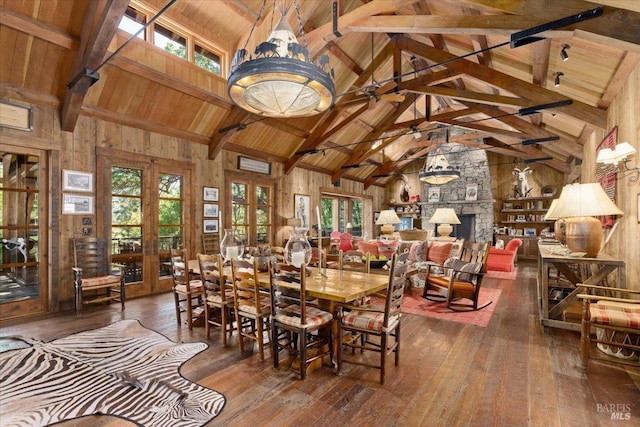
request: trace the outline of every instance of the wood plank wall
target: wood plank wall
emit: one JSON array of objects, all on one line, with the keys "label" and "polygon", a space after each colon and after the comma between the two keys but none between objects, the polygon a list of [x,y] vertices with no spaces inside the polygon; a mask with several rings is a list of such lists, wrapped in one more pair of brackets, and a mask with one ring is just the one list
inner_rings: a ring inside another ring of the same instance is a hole
[{"label": "wood plank wall", "polygon": [[[202,186],[220,187],[221,191],[220,211],[225,212],[224,194],[225,171],[237,172],[237,153],[225,151],[214,160],[208,160],[208,146],[90,117],[80,116],[74,133],[64,132],[60,129],[59,114],[55,107],[34,106],[34,131],[29,133],[4,128],[0,129],[0,144],[2,149],[11,150],[11,146],[31,146],[52,151],[59,159],[59,167],[52,165],[52,170],[58,171],[52,179],[52,196],[59,199],[61,195],[60,184],[62,169],[96,173],[96,148],[116,150],[163,159],[187,161],[194,165],[193,188],[195,216],[193,237],[188,247],[192,251],[199,250],[203,211]],[[372,201],[371,206],[365,214],[373,219],[373,208],[379,209],[383,202],[384,188],[373,186],[364,192],[364,183],[341,179],[338,187],[333,186],[330,176],[303,169],[296,169],[289,175],[283,175],[283,164],[272,162],[272,176],[276,181],[276,226],[281,228],[287,218],[293,216],[293,193],[310,194],[312,207],[319,204],[321,188],[349,195],[364,195]],[[56,207],[50,220],[59,226],[59,232],[51,240],[57,242],[58,259],[52,258],[52,280],[60,281],[52,284],[52,301],[64,307],[73,302],[73,285],[70,273],[72,261],[70,239],[82,235],[82,218],[87,215],[61,215],[59,204],[51,204]],[[276,236],[276,243],[283,244],[289,236],[282,228]],[[94,234],[99,227],[93,214]],[[0,90],[2,96],[8,95]]]},{"label": "wood plank wall", "polygon": [[[622,217],[617,219],[618,225],[608,245],[604,248],[605,252],[626,262],[627,286],[633,289],[640,289],[640,221],[639,215],[640,181],[635,183],[629,182],[629,177],[635,175],[629,172],[618,175],[616,194],[616,205],[625,213]],[[629,142],[638,152],[629,158],[628,164],[630,168],[640,167],[640,66],[638,66],[628,78],[622,89],[608,108],[608,130],[618,125],[618,143]],[[600,131],[593,134],[591,138],[584,146],[584,158],[582,166],[582,182],[595,182],[596,156],[595,151],[597,146],[607,133]]]}]

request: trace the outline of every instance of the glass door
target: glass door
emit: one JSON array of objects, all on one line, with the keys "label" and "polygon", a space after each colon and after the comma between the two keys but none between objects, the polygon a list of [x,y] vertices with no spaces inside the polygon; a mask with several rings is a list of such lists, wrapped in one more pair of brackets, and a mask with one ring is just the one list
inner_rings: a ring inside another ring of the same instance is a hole
[{"label": "glass door", "polygon": [[46,227],[48,220],[47,196],[47,154],[43,151],[0,145],[1,162],[0,168],[0,319],[5,319],[48,311],[48,283],[46,254],[48,245]]},{"label": "glass door", "polygon": [[170,266],[170,249],[183,247],[191,238],[191,219],[186,213],[191,211],[190,204],[191,197],[186,189],[190,188],[191,168],[157,160],[148,162],[131,161],[119,158],[102,158],[106,167],[101,170],[109,170],[109,192],[105,194],[106,206],[112,206],[103,223],[109,224],[109,230],[105,230],[105,234],[110,236],[112,243],[112,260],[125,266],[125,282],[127,286],[127,296],[132,297],[152,294],[171,290],[172,285]]},{"label": "glass door", "polygon": [[231,200],[225,205],[230,206],[230,212],[225,216],[229,219],[224,228],[233,228],[236,237],[242,241],[245,246],[272,245],[274,236],[273,211],[274,184],[268,180],[242,176],[229,176],[228,185]]}]

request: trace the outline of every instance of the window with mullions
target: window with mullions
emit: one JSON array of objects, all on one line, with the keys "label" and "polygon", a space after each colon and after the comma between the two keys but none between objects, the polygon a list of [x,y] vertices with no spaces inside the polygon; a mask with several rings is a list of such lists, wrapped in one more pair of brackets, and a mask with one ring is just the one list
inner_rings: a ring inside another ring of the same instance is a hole
[{"label": "window with mullions", "polygon": [[154,26],[154,45],[159,47],[179,57],[186,59],[187,57],[187,41],[185,37],[157,23]]},{"label": "window with mullions", "polygon": [[[141,28],[143,28],[147,21],[146,16],[142,13],[129,6],[126,11],[124,16],[119,24],[118,28],[123,30],[132,35],[137,33]],[[145,32],[143,30],[137,37],[145,40]]]}]

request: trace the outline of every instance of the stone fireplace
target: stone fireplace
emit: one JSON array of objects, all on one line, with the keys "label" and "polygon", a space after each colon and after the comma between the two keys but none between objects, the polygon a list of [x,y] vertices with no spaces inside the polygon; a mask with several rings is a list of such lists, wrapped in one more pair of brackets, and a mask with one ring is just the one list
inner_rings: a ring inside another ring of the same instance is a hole
[{"label": "stone fireplace", "polygon": [[[490,176],[486,152],[482,150],[455,143],[449,143],[439,147],[451,166],[460,168],[461,178],[440,186],[440,194],[439,201],[428,202],[430,184],[423,183],[422,192],[422,200],[427,201],[421,203],[422,229],[435,231],[435,225],[428,222],[437,208],[453,208],[463,224],[455,226],[452,235],[476,242],[492,241],[493,233],[493,197],[491,187]],[[477,184],[477,200],[466,200],[468,184]]]}]

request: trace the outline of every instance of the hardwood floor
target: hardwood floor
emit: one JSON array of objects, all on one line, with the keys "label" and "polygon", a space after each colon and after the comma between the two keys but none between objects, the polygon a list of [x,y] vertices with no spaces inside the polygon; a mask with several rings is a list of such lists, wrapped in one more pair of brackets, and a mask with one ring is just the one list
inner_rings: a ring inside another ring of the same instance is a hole
[{"label": "hardwood floor", "polygon": [[[295,372],[285,367],[274,370],[267,350],[265,362],[258,361],[257,351],[240,353],[235,336],[226,348],[222,347],[218,329],[212,329],[209,349],[184,364],[181,371],[185,377],[223,393],[227,400],[225,408],[210,425],[238,426],[261,425],[284,426],[310,425],[399,426],[613,426],[626,425],[624,421],[612,420],[612,411],[631,415],[627,425],[640,425],[640,370],[591,360],[587,373],[582,372],[579,361],[579,333],[553,329],[544,330],[539,323],[536,301],[535,264],[520,263],[517,281],[485,278],[483,285],[503,289],[495,312],[487,328],[406,314],[403,318],[401,362],[398,368],[388,361],[386,385],[380,386],[378,370],[348,365],[339,377],[328,367],[320,367],[301,382]],[[134,319],[175,341],[206,341],[202,326],[190,332],[186,326],[178,327],[175,320],[172,294],[165,294],[149,298],[127,301],[126,311],[121,312],[117,304],[92,308],[80,318],[68,313],[27,321],[1,324],[0,335],[22,335],[48,341],[75,332],[100,327],[125,318]],[[59,424],[66,426],[128,426],[133,424],[112,417],[96,416]]]}]

